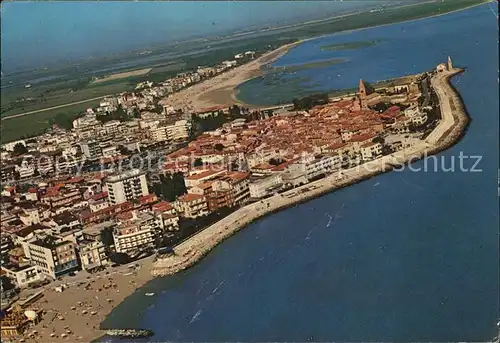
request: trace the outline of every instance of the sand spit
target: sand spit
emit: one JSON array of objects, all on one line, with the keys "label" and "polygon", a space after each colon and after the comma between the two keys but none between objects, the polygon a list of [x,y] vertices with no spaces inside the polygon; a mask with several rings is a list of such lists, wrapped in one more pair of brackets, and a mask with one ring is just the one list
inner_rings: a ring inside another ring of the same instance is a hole
[{"label": "sand spit", "polygon": [[168,99],[174,108],[183,108],[197,111],[206,108],[216,106],[230,106],[235,104],[248,106],[238,101],[235,96],[235,88],[242,83],[248,80],[259,76],[263,74],[261,68],[266,65],[271,63],[288,52],[293,47],[303,42],[302,40],[282,46],[259,57],[252,61],[190,87],[169,96]]}]

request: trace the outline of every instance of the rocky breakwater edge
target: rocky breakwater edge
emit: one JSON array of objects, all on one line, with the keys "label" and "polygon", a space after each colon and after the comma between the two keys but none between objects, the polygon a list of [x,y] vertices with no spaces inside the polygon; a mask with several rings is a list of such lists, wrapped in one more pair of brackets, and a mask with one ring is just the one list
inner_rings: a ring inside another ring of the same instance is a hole
[{"label": "rocky breakwater edge", "polygon": [[381,173],[387,172],[431,155],[436,154],[456,144],[465,133],[469,120],[465,106],[458,92],[451,84],[451,77],[460,74],[465,70],[459,68],[455,68],[450,71],[441,72],[432,77],[431,84],[438,97],[442,119],[437,126],[426,139],[410,148],[387,155],[356,167],[332,174],[324,178],[255,203],[250,204],[238,210],[183,242],[174,248],[175,254],[158,260],[154,264],[151,273],[155,276],[162,276],[171,275],[191,267],[224,240],[261,217],[318,197],[338,189],[363,181]]}]

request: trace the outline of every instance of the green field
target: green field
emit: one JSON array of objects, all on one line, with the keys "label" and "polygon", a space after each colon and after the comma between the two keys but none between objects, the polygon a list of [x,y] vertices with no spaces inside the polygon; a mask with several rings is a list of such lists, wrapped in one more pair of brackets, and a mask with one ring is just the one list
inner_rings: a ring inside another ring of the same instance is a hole
[{"label": "green field", "polygon": [[[299,40],[337,32],[405,21],[437,15],[487,2],[483,0],[445,0],[395,8],[389,8],[379,12],[366,12],[282,28],[258,32],[252,34],[181,43],[157,48],[147,58],[157,57],[149,75],[94,84],[90,83],[91,79],[91,70],[96,70],[139,58],[136,54],[126,54],[117,58],[107,58],[59,68],[39,70],[33,75],[26,72],[19,73],[10,78],[16,78],[22,86],[1,89],[1,116],[3,117],[83,100],[134,89],[137,82],[148,80],[160,82],[182,71],[193,70],[200,65],[208,66],[217,64],[226,59],[232,59],[235,53],[250,50],[262,52]],[[64,122],[92,105],[92,102],[15,118],[2,121],[2,143],[30,135],[36,135],[50,126],[56,120]],[[339,45],[326,46],[322,48],[337,50],[361,48],[367,44],[375,44],[379,42],[352,42]],[[24,87],[33,76],[44,80],[28,88]],[[319,67],[312,63],[307,63],[296,68],[308,68]],[[112,73],[126,72],[128,68],[124,67],[118,71],[114,69]],[[149,66],[127,67],[131,70],[145,68]],[[175,57],[163,57],[168,55],[174,53]],[[2,83],[10,82],[5,78]],[[105,71],[98,76],[106,75]]]},{"label": "green field", "polygon": [[44,132],[55,123],[68,127],[70,127],[72,120],[79,114],[86,110],[87,108],[97,106],[101,101],[97,100],[81,104],[74,105],[58,109],[51,110],[8,119],[3,119],[1,122],[1,135],[2,142],[6,142],[41,134]]}]

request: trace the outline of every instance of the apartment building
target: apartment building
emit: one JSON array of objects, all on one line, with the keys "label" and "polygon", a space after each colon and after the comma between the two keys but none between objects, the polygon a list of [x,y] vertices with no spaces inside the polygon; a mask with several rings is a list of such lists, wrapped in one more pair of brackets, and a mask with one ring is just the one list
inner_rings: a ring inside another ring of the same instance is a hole
[{"label": "apartment building", "polygon": [[209,214],[207,201],[205,196],[196,194],[185,194],[178,197],[176,202],[174,202],[174,206],[178,213],[182,216],[188,218],[195,218]]},{"label": "apartment building", "polygon": [[109,263],[109,259],[107,258],[106,251],[104,244],[100,241],[84,241],[79,243],[79,249],[78,253],[80,258],[82,269],[87,271],[95,268],[100,266],[104,266]]},{"label": "apartment building", "polygon": [[226,172],[215,180],[212,187],[214,191],[219,191],[230,190],[232,194],[233,201],[233,205],[241,205],[245,203],[250,197],[249,184],[249,180],[250,174],[245,172]]},{"label": "apartment building", "polygon": [[74,190],[68,190],[63,189],[59,190],[55,190],[50,192],[48,192],[41,197],[41,202],[48,204],[52,208],[60,207],[64,206],[69,205],[81,199],[81,195],[80,191],[76,189]]},{"label": "apartment building", "polygon": [[27,264],[18,265],[10,263],[2,264],[1,272],[14,281],[14,282],[19,288],[23,288],[28,286],[32,283],[43,279],[45,277],[38,271],[37,267]]},{"label": "apartment building", "polygon": [[146,173],[141,171],[138,169],[134,169],[123,173],[111,176],[106,179],[106,184],[108,192],[108,200],[110,204],[114,205],[135,199],[141,196],[148,195],[149,193],[146,177]]},{"label": "apartment building", "polygon": [[33,241],[23,242],[23,247],[26,258],[30,260],[32,265],[36,266],[42,273],[54,279],[75,270],[79,268],[75,245],[73,242],[65,241],[60,238],[49,235],[41,236]]},{"label": "apartment building", "polygon": [[251,177],[250,180],[249,187],[250,197],[258,199],[266,196],[272,194],[272,192],[280,188],[283,184],[283,180],[280,174],[275,173],[270,175],[263,175],[255,177]]},{"label": "apartment building", "polygon": [[173,205],[165,201],[162,201],[152,206],[152,210],[155,216],[160,219],[161,227],[164,231],[175,231],[179,230],[179,216]]},{"label": "apartment building", "polygon": [[382,153],[382,144],[378,143],[371,142],[366,144],[361,147],[361,153],[363,160],[367,161],[375,158],[381,155]]},{"label": "apartment building", "polygon": [[102,156],[102,150],[98,141],[94,140],[88,140],[79,144],[82,152],[86,158],[91,159],[96,159]]},{"label": "apartment building", "polygon": [[157,220],[153,215],[146,213],[134,214],[132,219],[121,223],[113,230],[113,235],[115,246],[115,250],[120,253],[133,254],[145,249],[154,247],[155,240],[160,229]]}]

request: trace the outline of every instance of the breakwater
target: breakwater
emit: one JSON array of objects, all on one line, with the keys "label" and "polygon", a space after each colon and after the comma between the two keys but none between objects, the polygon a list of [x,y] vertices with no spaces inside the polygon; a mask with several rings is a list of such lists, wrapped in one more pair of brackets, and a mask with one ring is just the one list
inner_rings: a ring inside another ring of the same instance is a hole
[{"label": "breakwater", "polygon": [[403,151],[399,151],[350,169],[340,171],[325,178],[274,196],[256,203],[245,206],[175,247],[175,254],[155,262],[152,272],[155,276],[171,275],[192,266],[215,247],[219,243],[261,217],[318,197],[335,190],[354,184],[372,177],[445,150],[460,140],[468,124],[469,120],[465,107],[457,91],[449,82],[452,77],[463,72],[462,68],[437,74],[432,78],[432,87],[437,93],[440,105],[442,120],[427,139]]}]

